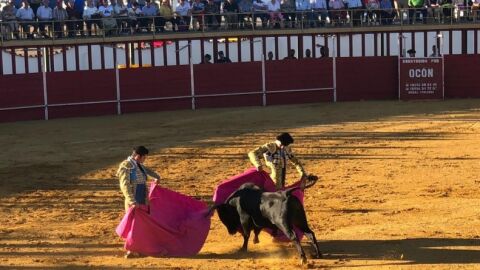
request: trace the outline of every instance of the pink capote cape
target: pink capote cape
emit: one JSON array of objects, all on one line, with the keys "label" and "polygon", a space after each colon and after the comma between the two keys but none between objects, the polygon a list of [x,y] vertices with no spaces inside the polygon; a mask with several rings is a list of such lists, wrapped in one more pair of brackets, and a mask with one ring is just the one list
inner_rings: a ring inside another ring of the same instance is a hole
[{"label": "pink capote cape", "polygon": [[[254,184],[258,186],[268,192],[272,192],[276,191],[275,184],[268,174],[264,171],[257,171],[255,167],[247,170],[243,173],[235,176],[224,181],[217,186],[213,198],[214,204],[216,205],[225,203],[229,196],[239,188],[243,184],[249,182]],[[304,193],[300,189],[296,189],[292,194],[299,199],[303,206]],[[288,239],[281,232],[274,238],[277,240],[288,241]],[[287,187],[283,188],[283,190],[300,186],[301,182],[300,180],[295,183]],[[296,234],[299,239],[303,238],[303,234],[299,229],[295,229]],[[270,229],[265,231],[271,233]]]},{"label": "pink capote cape", "polygon": [[206,204],[200,201],[156,185],[152,184],[150,188],[149,199],[150,203],[149,210],[145,207],[135,209],[131,208],[125,215],[116,229],[117,234],[125,240],[125,249],[145,255],[152,256],[166,256],[179,257],[192,256],[198,253],[204,244],[208,234],[210,226],[210,216],[206,216],[208,209]]}]

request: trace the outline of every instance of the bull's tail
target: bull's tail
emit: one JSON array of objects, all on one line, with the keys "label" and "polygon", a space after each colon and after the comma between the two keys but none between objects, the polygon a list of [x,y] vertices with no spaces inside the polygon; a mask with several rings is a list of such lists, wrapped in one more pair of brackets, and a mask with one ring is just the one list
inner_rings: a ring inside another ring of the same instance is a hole
[{"label": "bull's tail", "polygon": [[219,206],[220,205],[215,205],[215,204],[211,206],[205,214],[204,216],[207,217],[209,217],[214,214],[213,213]]}]

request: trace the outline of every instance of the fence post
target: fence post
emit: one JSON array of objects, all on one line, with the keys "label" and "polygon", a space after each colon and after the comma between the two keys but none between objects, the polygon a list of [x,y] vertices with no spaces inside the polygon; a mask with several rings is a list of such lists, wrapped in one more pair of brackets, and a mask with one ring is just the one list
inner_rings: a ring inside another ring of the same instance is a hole
[{"label": "fence post", "polygon": [[43,47],[43,54],[42,75],[43,85],[44,105],[44,116],[45,120],[49,120],[48,103],[48,92],[47,85],[46,70],[47,66],[46,59],[46,47]]},{"label": "fence post", "polygon": [[332,58],[333,63],[332,68],[333,66],[333,96],[334,102],[337,102],[337,92],[336,73],[336,35],[332,35],[332,41],[333,51],[332,49],[333,56],[332,54],[333,60]]},{"label": "fence post", "polygon": [[[120,115],[121,115],[121,100],[120,83],[120,79],[118,66],[115,62],[115,72],[116,86],[117,104],[117,114]],[[116,53],[115,51],[114,53]]]},{"label": "fence post", "polygon": [[266,55],[262,54],[262,63],[261,61],[262,67],[262,105],[265,106],[267,105],[266,94],[266,84],[265,67],[265,56]]},{"label": "fence post", "polygon": [[194,72],[192,59],[190,57],[190,67],[191,85],[191,102],[192,110],[194,110],[196,109],[195,98],[194,78]]}]

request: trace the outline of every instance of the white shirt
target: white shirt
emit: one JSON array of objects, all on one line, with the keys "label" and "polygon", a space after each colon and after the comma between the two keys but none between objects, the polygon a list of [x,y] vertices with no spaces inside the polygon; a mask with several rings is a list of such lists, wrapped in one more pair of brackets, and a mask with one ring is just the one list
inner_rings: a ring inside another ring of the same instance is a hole
[{"label": "white shirt", "polygon": [[191,8],[189,3],[187,2],[185,2],[183,6],[180,4],[178,4],[176,8],[176,12],[179,13],[180,16],[188,16],[188,13]]},{"label": "white shirt", "polygon": [[37,14],[36,14],[38,19],[41,20],[50,20],[53,18],[52,9],[49,7],[48,6],[46,7],[43,5],[37,9]]},{"label": "white shirt", "polygon": [[91,7],[85,6],[84,10],[83,15],[84,18],[91,19],[91,16],[96,13],[98,12],[97,8],[93,6],[94,7]]}]

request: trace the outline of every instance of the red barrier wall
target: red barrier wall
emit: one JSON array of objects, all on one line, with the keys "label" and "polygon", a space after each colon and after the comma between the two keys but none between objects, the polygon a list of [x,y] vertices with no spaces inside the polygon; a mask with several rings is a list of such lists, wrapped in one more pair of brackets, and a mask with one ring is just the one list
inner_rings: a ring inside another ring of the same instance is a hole
[{"label": "red barrier wall", "polygon": [[42,73],[35,73],[33,74],[6,75],[0,76],[0,108],[17,107],[23,106],[44,105],[43,82]]},{"label": "red barrier wall", "polygon": [[[47,73],[48,104],[54,104],[87,102],[106,101],[116,100],[116,87],[115,70],[93,70],[91,71],[59,72],[53,72]],[[116,113],[116,108],[114,103],[109,103],[105,104],[68,105],[59,107],[55,106],[49,106],[49,118],[77,117],[86,116],[96,116]]]},{"label": "red barrier wall", "polygon": [[325,59],[309,59],[291,60],[269,61],[265,62],[266,76],[267,105],[305,103],[310,103],[326,101],[333,101],[333,90],[312,91],[283,93],[267,93],[270,91],[324,88],[333,88],[333,78],[332,59],[329,58]]},{"label": "red barrier wall", "polygon": [[115,70],[93,70],[91,71],[57,72],[51,72],[47,73],[48,104],[54,104],[101,101],[112,100],[116,100],[116,87]]},{"label": "red barrier wall", "polygon": [[[169,67],[158,67],[131,69],[125,69],[119,70],[120,94],[122,100],[127,99],[136,99],[183,96],[191,96],[190,75],[190,66],[171,66]],[[191,109],[191,98],[183,98],[181,99],[170,99],[146,101],[122,102],[121,108],[122,113],[141,112],[166,110]]]},{"label": "red barrier wall", "polygon": [[398,57],[356,57],[352,58],[336,58],[337,74],[337,101],[373,100],[379,100],[398,99]]},{"label": "red barrier wall", "polygon": [[[262,75],[261,62],[248,62],[244,63],[235,63],[208,65],[194,65],[194,79],[195,95],[221,94],[230,93],[239,93],[262,92]],[[216,107],[247,106],[262,106],[262,94],[250,94],[248,95],[237,95],[218,97],[201,97],[197,98],[197,108]]]},{"label": "red barrier wall", "polygon": [[444,67],[445,95],[446,98],[480,98],[480,76],[478,76],[478,70],[480,66],[480,55],[452,55],[450,56],[445,56]]},{"label": "red barrier wall", "polygon": [[12,110],[0,111],[0,123],[3,122],[25,121],[28,120],[43,120],[44,118],[44,109],[43,107],[41,108],[22,109],[16,110]]}]

